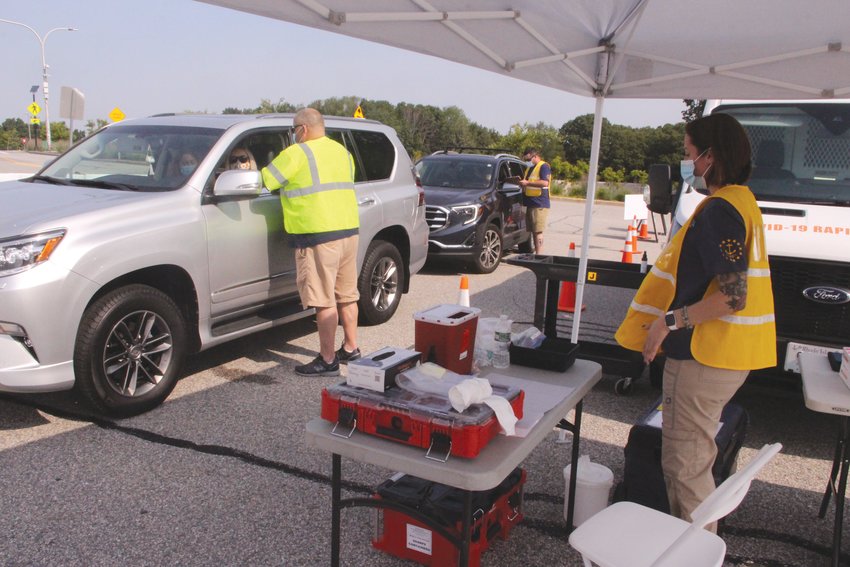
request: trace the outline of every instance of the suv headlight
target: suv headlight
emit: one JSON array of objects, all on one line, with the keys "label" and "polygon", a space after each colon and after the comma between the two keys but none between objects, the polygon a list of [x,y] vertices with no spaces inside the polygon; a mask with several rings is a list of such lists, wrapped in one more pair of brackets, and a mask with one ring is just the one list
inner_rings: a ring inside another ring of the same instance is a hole
[{"label": "suv headlight", "polygon": [[461,206],[451,207],[451,211],[456,215],[457,215],[463,225],[469,224],[476,221],[481,213],[482,207],[481,205],[465,205]]},{"label": "suv headlight", "polygon": [[14,238],[0,241],[0,277],[15,274],[31,268],[38,264],[47,260],[65,235],[65,230],[58,230],[45,233]]}]

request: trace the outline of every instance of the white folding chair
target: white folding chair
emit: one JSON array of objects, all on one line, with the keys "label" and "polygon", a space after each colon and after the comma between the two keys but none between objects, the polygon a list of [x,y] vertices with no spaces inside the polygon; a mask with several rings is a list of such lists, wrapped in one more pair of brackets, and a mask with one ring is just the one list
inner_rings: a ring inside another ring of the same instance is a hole
[{"label": "white folding chair", "polygon": [[595,564],[604,567],[721,567],[725,556],[726,547],[724,539],[702,528],[732,512],[744,498],[754,477],[783,447],[780,443],[764,446],[750,462],[720,485],[695,509],[689,522],[632,502],[618,502],[606,508],[583,523],[570,536],[569,541],[572,547],[581,553],[585,567],[591,567]]}]

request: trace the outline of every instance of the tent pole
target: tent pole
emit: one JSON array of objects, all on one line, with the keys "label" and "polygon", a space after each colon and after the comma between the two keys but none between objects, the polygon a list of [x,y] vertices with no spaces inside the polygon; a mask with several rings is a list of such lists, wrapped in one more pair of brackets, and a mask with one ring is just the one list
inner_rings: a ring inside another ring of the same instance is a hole
[{"label": "tent pole", "polygon": [[[576,286],[576,306],[582,305],[589,253],[592,218],[596,188],[603,113],[604,96],[598,93],[596,100],[593,129],[592,134],[591,152],[587,184],[585,212],[581,250]],[[572,327],[571,342],[577,345],[582,309],[576,308],[574,315]]]}]

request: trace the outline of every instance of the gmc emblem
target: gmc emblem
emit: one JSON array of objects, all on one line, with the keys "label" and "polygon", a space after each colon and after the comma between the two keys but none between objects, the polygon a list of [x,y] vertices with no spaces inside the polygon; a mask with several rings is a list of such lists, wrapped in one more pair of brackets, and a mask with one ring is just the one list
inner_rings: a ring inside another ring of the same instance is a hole
[{"label": "gmc emblem", "polygon": [[813,286],[803,290],[802,295],[807,299],[814,302],[826,304],[842,304],[850,302],[850,290],[828,286]]}]

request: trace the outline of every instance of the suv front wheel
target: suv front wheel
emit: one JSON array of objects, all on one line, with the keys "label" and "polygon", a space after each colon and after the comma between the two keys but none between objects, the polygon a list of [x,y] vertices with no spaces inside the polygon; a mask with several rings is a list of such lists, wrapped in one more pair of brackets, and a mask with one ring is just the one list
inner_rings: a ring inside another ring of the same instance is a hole
[{"label": "suv front wheel", "polygon": [[482,237],[482,242],[473,260],[475,270],[479,273],[485,274],[493,272],[499,265],[502,255],[502,239],[501,232],[495,224],[489,224],[486,228]]},{"label": "suv front wheel", "polygon": [[391,243],[379,240],[375,240],[369,245],[358,281],[358,289],[360,296],[358,307],[360,323],[366,325],[376,325],[388,321],[394,314],[399,304],[405,283],[405,275],[401,255],[397,248]]},{"label": "suv front wheel", "polygon": [[134,284],[114,290],[95,301],[85,312],[78,332],[74,356],[75,386],[95,408],[115,416],[130,416],[149,410],[163,402],[175,387],[179,369],[187,349],[187,336],[185,319],[172,299],[159,290],[145,285]]}]

